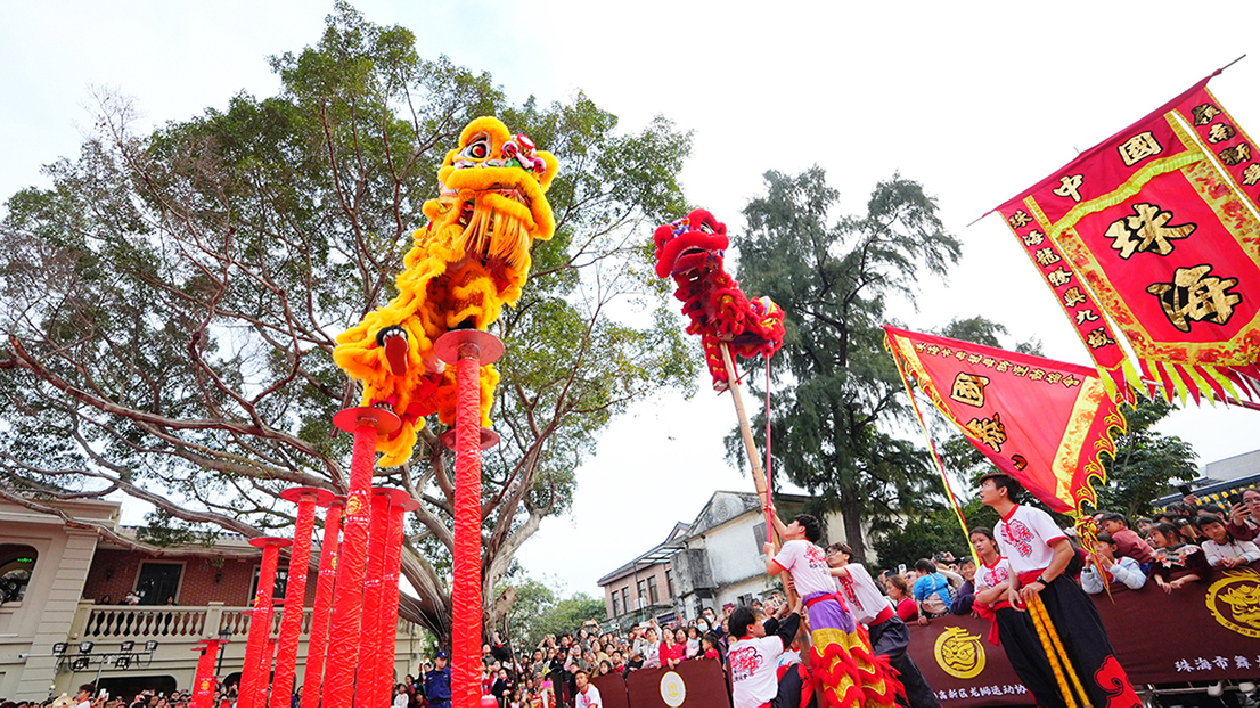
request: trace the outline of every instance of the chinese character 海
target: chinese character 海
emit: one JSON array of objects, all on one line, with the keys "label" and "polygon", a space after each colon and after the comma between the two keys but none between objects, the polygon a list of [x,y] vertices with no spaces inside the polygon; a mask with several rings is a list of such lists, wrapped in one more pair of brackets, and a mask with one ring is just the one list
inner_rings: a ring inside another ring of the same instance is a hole
[{"label": "chinese character \u6d77", "polygon": [[1078,286],[1073,286],[1064,291],[1063,296],[1063,302],[1065,306],[1070,307],[1087,302],[1088,298],[1084,295]]},{"label": "chinese character \u6d77", "polygon": [[995,412],[992,418],[981,419],[977,418],[971,420],[965,427],[973,436],[989,446],[997,452],[1001,451],[1001,444],[1006,442],[1005,426],[1000,417],[1000,413]]},{"label": "chinese character \u6d77", "polygon": [[1214,143],[1218,143],[1233,138],[1236,134],[1236,129],[1226,123],[1214,124],[1209,128],[1208,135],[1209,142]]},{"label": "chinese character \u6d77", "polygon": [[1212,666],[1210,663],[1203,658],[1200,657],[1195,659],[1194,668],[1197,670],[1211,670]]},{"label": "chinese character \u6d77", "polygon": [[1208,320],[1218,325],[1225,325],[1232,316],[1235,306],[1242,301],[1242,296],[1227,291],[1238,284],[1238,279],[1208,276],[1212,266],[1207,263],[1191,268],[1176,268],[1173,283],[1155,283],[1146,288],[1147,292],[1158,297],[1167,318],[1178,330],[1188,333],[1191,327],[1190,322]]},{"label": "chinese character \u6d77", "polygon": [[1050,284],[1055,287],[1066,285],[1071,279],[1072,273],[1060,267],[1046,274],[1047,279]]},{"label": "chinese character \u6d77", "polygon": [[1207,125],[1215,116],[1220,114],[1221,110],[1210,104],[1202,104],[1191,109],[1195,125]]},{"label": "chinese character \u6d77", "polygon": [[1008,222],[1015,228],[1022,228],[1031,222],[1031,218],[1024,210],[1018,210],[1008,218]]},{"label": "chinese character \u6d77", "polygon": [[1096,321],[1098,317],[1091,308],[1082,310],[1075,311],[1075,321],[1078,326],[1083,324],[1087,321]]},{"label": "chinese character \u6d77", "polygon": [[1173,226],[1168,225],[1173,217],[1172,212],[1164,211],[1157,205],[1141,203],[1132,207],[1135,214],[1116,220],[1109,226],[1104,235],[1109,238],[1113,239],[1112,248],[1119,250],[1121,258],[1127,260],[1135,253],[1152,252],[1162,256],[1169,254],[1175,249],[1169,240],[1188,238],[1198,226],[1193,223],[1186,223]]},{"label": "chinese character \u6d77", "polygon": [[975,407],[984,407],[984,388],[989,382],[989,378],[982,376],[964,373],[959,373],[954,380],[950,395],[950,399]]},{"label": "chinese character \u6d77", "polygon": [[1110,344],[1115,344],[1115,340],[1108,336],[1105,329],[1100,327],[1090,331],[1085,342],[1093,349],[1097,349]]},{"label": "chinese character \u6d77", "polygon": [[1044,242],[1044,233],[1035,229],[1029,231],[1022,239],[1025,245],[1030,246],[1035,246]]},{"label": "chinese character \u6d77", "polygon": [[1079,190],[1083,180],[1083,174],[1074,174],[1076,175],[1065,176],[1061,178],[1061,185],[1053,190],[1054,194],[1061,197],[1068,197],[1072,198],[1074,202],[1081,202],[1081,197]]},{"label": "chinese character \u6d77", "polygon": [[1162,153],[1163,149],[1151,131],[1144,131],[1133,136],[1119,146],[1118,151],[1126,166],[1133,166],[1145,158]]},{"label": "chinese character \u6d77", "polygon": [[1253,186],[1260,182],[1260,164],[1250,164],[1243,172],[1243,178],[1242,183],[1246,186]]},{"label": "chinese character \u6d77", "polygon": [[1251,150],[1249,145],[1244,142],[1229,148],[1223,149],[1219,154],[1221,161],[1230,166],[1238,165],[1251,159]]},{"label": "chinese character \u6d77", "polygon": [[1053,249],[1049,247],[1038,249],[1035,254],[1035,258],[1038,264],[1042,266],[1047,266],[1060,261],[1060,257],[1055,253]]}]

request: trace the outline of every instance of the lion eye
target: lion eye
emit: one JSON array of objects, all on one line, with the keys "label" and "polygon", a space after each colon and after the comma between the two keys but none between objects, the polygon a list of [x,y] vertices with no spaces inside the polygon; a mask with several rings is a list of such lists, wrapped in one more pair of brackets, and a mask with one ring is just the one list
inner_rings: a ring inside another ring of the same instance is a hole
[{"label": "lion eye", "polygon": [[460,152],[461,156],[477,159],[483,159],[489,157],[491,150],[491,141],[488,135],[479,135]]}]

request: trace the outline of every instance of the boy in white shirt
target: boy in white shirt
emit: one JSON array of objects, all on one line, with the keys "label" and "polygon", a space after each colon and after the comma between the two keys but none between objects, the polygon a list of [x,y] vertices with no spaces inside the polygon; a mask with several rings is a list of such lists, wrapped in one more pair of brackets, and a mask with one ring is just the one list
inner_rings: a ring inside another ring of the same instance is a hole
[{"label": "boy in white shirt", "polygon": [[575,683],[577,688],[577,692],[575,698],[575,704],[576,708],[603,708],[603,703],[598,689],[589,683],[589,676],[586,670],[579,669],[575,674]]},{"label": "boy in white shirt", "polygon": [[1098,594],[1103,592],[1110,582],[1120,582],[1132,590],[1142,589],[1146,581],[1146,576],[1142,573],[1138,563],[1135,559],[1127,556],[1115,557],[1116,545],[1112,536],[1105,532],[1099,532],[1096,538],[1097,559],[1092,555],[1086,559],[1086,567],[1081,571],[1080,581],[1082,589],[1089,594]]},{"label": "boy in white shirt", "polygon": [[916,708],[938,708],[941,704],[908,652],[909,633],[906,625],[895,613],[889,601],[878,589],[866,569],[860,564],[851,562],[853,551],[846,543],[835,543],[827,547],[827,559],[838,588],[847,601],[854,618],[866,625],[873,653],[877,656],[887,657],[889,664],[900,673],[899,678],[904,687],[908,704]]},{"label": "boy in white shirt", "polygon": [[800,626],[801,602],[798,598],[792,612],[780,623],[773,621],[767,623],[775,633],[768,635],[767,628],[750,607],[738,606],[728,619],[732,640],[727,654],[734,699],[734,708],[758,708],[768,704],[775,708],[780,708],[779,687],[777,672],[779,658],[791,644]]}]

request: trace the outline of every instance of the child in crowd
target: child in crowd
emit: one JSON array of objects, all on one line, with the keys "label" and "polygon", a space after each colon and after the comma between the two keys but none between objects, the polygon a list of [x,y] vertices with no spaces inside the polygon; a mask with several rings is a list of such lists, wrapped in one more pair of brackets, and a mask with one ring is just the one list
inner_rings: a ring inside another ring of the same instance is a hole
[{"label": "child in crowd", "polygon": [[1260,549],[1252,541],[1236,539],[1221,519],[1215,515],[1201,514],[1196,518],[1196,523],[1202,535],[1206,537],[1202,544],[1202,551],[1209,564],[1214,567],[1231,568],[1247,565],[1260,559]]},{"label": "child in crowd", "polygon": [[1105,532],[1097,533],[1096,542],[1097,559],[1092,555],[1088,556],[1080,577],[1081,586],[1087,593],[1096,594],[1103,592],[1109,583],[1118,582],[1133,590],[1141,589],[1146,581],[1146,576],[1142,571],[1137,560],[1130,556],[1118,556],[1118,545],[1111,534]]},{"label": "child in crowd", "polygon": [[1200,547],[1185,542],[1179,533],[1177,527],[1170,523],[1157,523],[1150,528],[1149,535],[1152,545],[1156,546],[1156,558],[1152,573],[1158,585],[1166,592],[1178,589],[1193,581],[1205,581],[1210,578],[1211,567]]}]

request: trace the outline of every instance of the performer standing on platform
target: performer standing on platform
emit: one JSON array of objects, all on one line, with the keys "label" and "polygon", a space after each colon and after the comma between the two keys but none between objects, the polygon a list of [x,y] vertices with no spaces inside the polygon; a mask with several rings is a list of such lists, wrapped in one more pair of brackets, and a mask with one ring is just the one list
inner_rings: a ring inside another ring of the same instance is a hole
[{"label": "performer standing on platform", "polygon": [[[1142,705],[1114,654],[1097,611],[1091,599],[1064,572],[1075,552],[1070,543],[1047,512],[1015,503],[1021,486],[1011,477],[1002,473],[992,473],[981,477],[980,502],[996,510],[1000,517],[997,527],[997,543],[1012,572],[1006,600],[1018,611],[1024,611],[1028,604],[1040,600],[1050,621],[1046,631],[1056,633],[1094,708],[1116,708]],[[1034,624],[1010,624],[1010,630],[1004,622],[1001,627],[1003,643],[1018,641],[1022,647],[1045,646],[1046,637],[1039,636]],[[1029,688],[1046,685],[1058,688],[1063,684],[1053,675],[1043,675],[1046,667],[1029,663],[1020,667],[1012,657],[1013,668]],[[1039,704],[1047,708],[1067,705],[1060,689],[1054,695],[1042,695],[1046,690],[1039,689],[1034,694]]]},{"label": "performer standing on platform", "polygon": [[879,591],[869,573],[861,564],[852,562],[853,551],[846,543],[834,543],[827,547],[826,559],[839,589],[847,601],[854,618],[867,626],[873,654],[888,657],[890,665],[900,673],[899,678],[907,691],[905,698],[898,697],[898,704],[918,708],[936,708],[940,706],[939,700],[908,653],[909,634],[907,626],[895,613],[888,599]]},{"label": "performer standing on platform", "polygon": [[767,572],[774,576],[789,571],[794,586],[808,612],[811,645],[809,666],[817,690],[819,705],[824,708],[835,706],[894,706],[896,694],[904,693],[902,686],[891,674],[888,659],[874,656],[864,628],[858,625],[838,594],[823,550],[815,544],[821,537],[821,525],[816,517],[806,514],[796,515],[791,524],[784,525],[775,514],[773,520],[784,543],[778,555],[773,557],[773,543],[766,543]]}]

